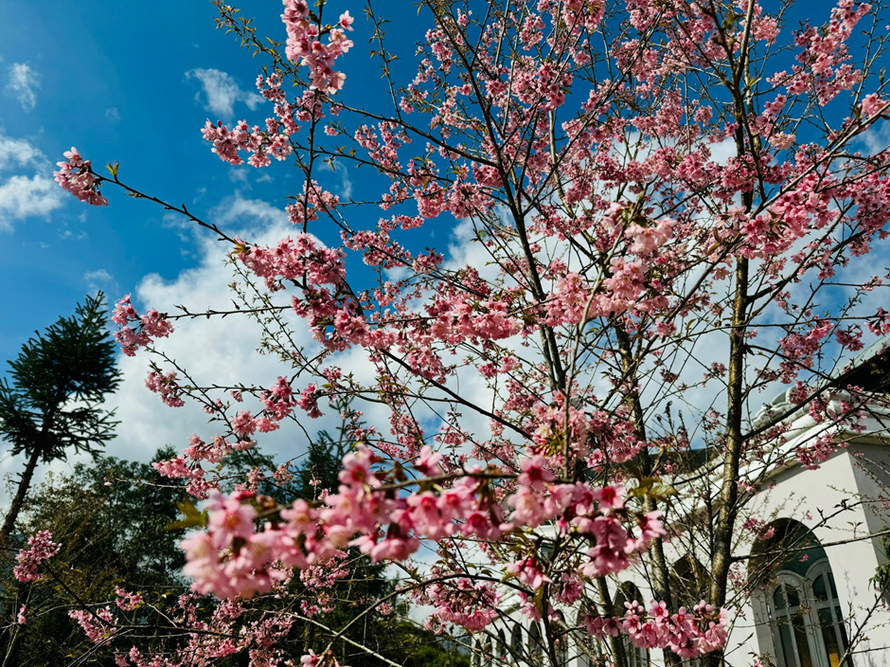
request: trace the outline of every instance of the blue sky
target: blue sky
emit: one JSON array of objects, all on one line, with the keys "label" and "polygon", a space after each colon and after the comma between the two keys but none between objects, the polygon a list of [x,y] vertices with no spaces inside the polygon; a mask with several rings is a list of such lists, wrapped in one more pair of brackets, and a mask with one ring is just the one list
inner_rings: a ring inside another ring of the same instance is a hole
[{"label": "blue sky", "polygon": [[[247,231],[247,238],[272,242],[292,231],[282,210],[303,182],[297,169],[285,161],[263,170],[226,165],[211,151],[199,132],[206,119],[260,123],[272,109],[256,95],[254,83],[263,63],[215,25],[216,9],[208,2],[115,3],[8,0],[0,5],[0,248],[0,280],[6,286],[0,308],[0,374],[28,336],[68,313],[85,294],[102,288],[112,301],[130,292],[139,306],[165,310],[180,302],[194,309],[227,306],[230,271],[221,265],[228,247],[150,202],[135,201],[111,186],[104,190],[111,206],[96,209],[82,204],[52,183],[52,170],[64,151],[74,146],[97,167],[118,160],[122,181],[172,203],[186,203],[191,211],[233,233]],[[113,455],[144,459],[168,442],[181,449],[193,430],[207,436],[206,415],[194,409],[169,410],[142,386],[148,361],[145,354],[136,359],[120,358],[125,380],[113,403],[122,422],[117,441],[107,450]],[[243,380],[270,384],[283,371],[269,358],[252,354],[260,338],[255,328],[228,320],[214,330],[185,324],[169,349],[208,381]],[[354,3],[348,4],[356,20],[355,49],[340,61],[348,79],[344,99],[367,106],[387,103],[378,93],[380,74],[367,55],[370,26]],[[243,15],[256,17],[258,32],[285,41],[279,1],[239,2]],[[350,172],[321,172],[317,177],[332,192],[359,197],[374,177]],[[423,35],[423,26],[408,3],[390,26],[403,54]],[[21,463],[0,453],[0,472],[18,470]],[[213,373],[225,363],[239,370],[240,378]],[[334,17],[348,5],[335,2],[328,9]],[[279,449],[273,440],[264,450]],[[403,63],[410,76],[413,64]]]},{"label": "blue sky", "polygon": [[[0,5],[0,145],[7,150],[0,153],[0,188],[13,181],[0,195],[0,243],[7,249],[0,261],[0,278],[7,287],[0,305],[0,359],[10,358],[33,330],[44,328],[88,292],[100,287],[114,297],[131,292],[149,272],[169,280],[196,263],[192,232],[152,204],[132,200],[112,188],[105,189],[112,205],[102,209],[88,208],[47,184],[54,164],[72,144],[96,165],[119,160],[123,181],[175,203],[183,202],[201,216],[235,193],[282,208],[301,182],[290,165],[277,163],[262,171],[222,164],[198,133],[206,118],[261,123],[269,107],[256,97],[253,84],[261,64],[231,36],[215,29],[215,8],[208,2],[107,3],[9,0]],[[380,74],[364,54],[370,27],[358,12],[356,49],[343,60],[351,97],[373,104]],[[240,3],[244,16],[256,16],[259,32],[284,41],[280,3],[267,1]],[[413,8],[394,27],[401,39],[419,31]],[[332,189],[343,186],[341,175],[323,174]]]},{"label": "blue sky", "polygon": [[[201,82],[186,78],[186,72],[198,68],[229,68],[247,89],[252,61],[226,36],[214,30],[210,3],[143,3],[129,11],[107,12],[108,3],[12,2],[0,6],[0,74],[9,77],[15,64],[24,64],[31,72],[31,99],[15,94],[6,81],[0,103],[0,127],[7,138],[27,141],[54,163],[71,144],[98,163],[119,159],[127,179],[153,193],[191,204],[197,199],[218,197],[234,188],[222,164],[206,150],[197,130],[208,113],[195,98]],[[18,289],[6,291],[0,306],[0,358],[9,358],[27,332],[50,323],[97,284],[113,295],[129,291],[149,271],[171,278],[191,261],[176,231],[163,224],[160,210],[108,191],[114,205],[104,209],[88,209],[69,197],[60,198],[47,216],[6,216],[13,229],[3,232],[2,243],[9,249],[0,265],[0,279]],[[20,171],[46,173],[41,163]]]}]

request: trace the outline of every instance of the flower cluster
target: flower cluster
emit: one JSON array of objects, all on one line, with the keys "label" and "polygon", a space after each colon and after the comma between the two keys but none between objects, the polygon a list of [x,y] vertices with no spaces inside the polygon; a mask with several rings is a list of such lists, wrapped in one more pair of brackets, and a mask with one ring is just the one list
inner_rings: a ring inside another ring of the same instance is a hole
[{"label": "flower cluster", "polygon": [[312,180],[306,182],[303,194],[296,203],[286,206],[286,211],[292,224],[303,226],[308,222],[317,220],[319,213],[332,213],[340,204],[339,197],[325,190],[316,182]]},{"label": "flower cluster", "polygon": [[[115,653],[114,662],[119,667],[182,667],[186,665],[206,665],[217,664],[227,656],[242,654],[253,665],[268,667],[278,665],[293,664],[276,644],[278,638],[287,635],[293,623],[292,619],[283,616],[275,617],[263,613],[259,618],[252,618],[240,602],[227,601],[208,608],[206,601],[193,594],[184,594],[177,597],[174,605],[160,609],[166,618],[174,618],[192,631],[166,644],[162,653],[155,646],[145,652],[133,644],[124,652]],[[116,637],[118,648],[129,636],[120,632]]]},{"label": "flower cluster", "polygon": [[320,41],[320,28],[310,15],[309,3],[305,0],[283,0],[284,10],[282,17],[287,30],[286,56],[290,59],[310,69],[310,88],[319,90],[329,94],[334,94],[342,88],[346,74],[333,70],[335,59],[349,51],[354,43],[346,37],[346,30],[352,31],[353,20],[348,11],[341,14],[336,25],[327,29],[328,39],[327,45]]},{"label": "flower cluster", "polygon": [[165,374],[153,370],[148,373],[145,382],[145,386],[150,390],[160,395],[162,402],[170,407],[181,407],[185,404],[181,397],[182,391],[181,387],[176,382],[177,374],[172,371]]},{"label": "flower cluster", "polygon": [[222,160],[236,166],[243,164],[243,160],[239,153],[245,151],[251,154],[248,163],[257,168],[266,166],[270,163],[269,154],[282,161],[290,153],[290,145],[287,141],[287,137],[276,132],[272,139],[269,139],[269,133],[258,126],[251,127],[245,120],[237,122],[231,130],[220,121],[215,124],[208,119],[201,131],[203,138],[213,144],[212,152],[216,153]]},{"label": "flower cluster", "polygon": [[114,624],[114,618],[110,608],[108,606],[91,611],[86,609],[75,609],[69,610],[68,615],[71,619],[77,622],[90,640],[96,643],[100,642],[110,634],[114,634],[117,629]]},{"label": "flower cluster", "polygon": [[[593,537],[595,545],[585,553],[589,559],[581,568],[580,573],[588,577],[599,577],[626,569],[630,564],[630,556],[647,548],[653,539],[666,534],[658,512],[651,512],[640,516],[637,520],[638,536],[626,528],[620,514],[623,509],[623,488],[617,487],[591,488],[588,484],[578,483],[572,485],[541,485],[538,491],[533,485],[521,486],[517,492],[507,498],[507,503],[515,508],[510,518],[513,524],[536,527],[546,520],[552,520],[564,515],[572,516],[571,523],[579,533]],[[534,559],[527,559],[513,564],[514,572],[532,588],[538,588],[547,580],[535,567]]]},{"label": "flower cluster", "polygon": [[[185,456],[178,456],[169,460],[154,462],[150,464],[163,476],[174,479],[188,479],[188,484],[186,489],[189,494],[202,499],[206,498],[212,484],[205,477],[205,470],[198,464],[190,465]],[[194,460],[205,458],[210,461],[219,461],[233,449],[228,443],[214,443],[213,448],[208,448],[197,437],[193,436],[189,454]]]},{"label": "flower cluster", "polygon": [[238,121],[231,129],[219,120],[215,124],[208,119],[201,131],[203,138],[213,144],[212,151],[224,161],[236,166],[243,164],[242,151],[248,153],[247,163],[257,169],[268,166],[273,158],[277,161],[284,161],[294,151],[289,139],[301,129],[297,122],[305,122],[322,117],[322,106],[315,92],[307,90],[299,100],[291,103],[282,89],[282,78],[280,73],[274,72],[268,76],[258,76],[256,85],[262,96],[273,103],[275,116],[266,118],[264,124],[251,126],[244,120]]},{"label": "flower cluster", "polygon": [[273,248],[247,244],[236,238],[237,245],[235,253],[236,258],[260,277],[264,279],[268,288],[273,291],[283,289],[282,281],[304,280],[309,285],[317,288],[323,285],[339,286],[343,284],[344,276],[343,255],[342,251],[323,247],[311,234],[298,234],[295,239],[287,238],[281,240],[277,247]]},{"label": "flower cluster", "polygon": [[98,186],[101,181],[92,171],[90,161],[84,161],[76,148],[72,147],[70,151],[63,152],[68,161],[56,163],[60,170],[53,173],[54,177],[61,187],[82,201],[94,206],[108,205],[107,199],[101,195]]},{"label": "flower cluster", "polygon": [[17,580],[22,582],[35,581],[40,577],[38,570],[43,561],[55,555],[59,552],[61,545],[52,541],[52,533],[44,530],[28,538],[27,548],[19,551],[16,556],[16,563],[13,573]]},{"label": "flower cluster", "polygon": [[[465,577],[449,580],[433,583],[421,589],[415,589],[414,600],[420,604],[435,606],[435,610],[428,618],[426,624],[428,628],[434,629],[439,624],[449,623],[466,629],[472,632],[482,631],[497,618],[500,596],[495,586],[490,583],[474,581]],[[432,573],[433,580],[445,573],[435,569]]]},{"label": "flower cluster", "polygon": [[[346,545],[357,546],[375,562],[382,560],[403,561],[418,549],[421,540],[457,535],[495,541],[504,531],[533,528],[548,520],[566,515],[577,532],[594,540],[580,573],[593,578],[626,569],[630,555],[646,548],[653,539],[665,533],[657,513],[644,514],[628,529],[621,487],[592,488],[586,483],[556,484],[541,455],[521,462],[520,488],[505,501],[515,509],[510,522],[502,521],[500,507],[490,502],[482,491],[482,482],[470,473],[438,491],[422,491],[400,499],[384,489],[380,472],[372,469],[377,458],[363,445],[344,458],[338,493],[326,496],[318,509],[301,500],[280,513],[283,523],[267,524],[262,532],[253,531],[258,512],[243,502],[252,496],[238,491],[227,498],[215,492],[209,506],[208,532],[196,534],[182,542],[188,562],[185,572],[194,578],[195,589],[222,597],[249,596],[287,577],[280,566],[303,568],[328,561]],[[441,456],[425,446],[418,457],[417,469],[433,479],[442,473]],[[531,558],[514,565],[523,582],[537,588],[548,579],[535,572]]]},{"label": "flower cluster", "polygon": [[119,608],[124,611],[132,611],[143,604],[143,598],[142,594],[129,592],[119,586],[115,586],[115,590],[117,598],[116,603]]},{"label": "flower cluster", "polygon": [[241,502],[249,495],[238,491],[227,498],[214,491],[208,506],[209,522],[207,533],[197,533],[183,540],[182,545],[188,561],[183,572],[194,579],[193,587],[196,591],[204,593],[212,592],[221,598],[250,597],[256,592],[269,590],[274,582],[283,580],[286,575],[279,569],[270,567],[270,561],[280,556],[273,542],[286,538],[283,533],[268,530],[258,534],[254,533],[254,524],[257,514],[254,508]]},{"label": "flower cluster", "polygon": [[337,582],[349,576],[350,572],[348,561],[349,555],[347,551],[339,551],[333,555],[329,561],[323,565],[315,565],[301,571],[299,577],[301,582],[306,588],[311,600],[301,600],[300,605],[301,609],[306,616],[311,618],[320,614],[330,613],[337,608],[337,598],[333,588]]},{"label": "flower cluster", "polygon": [[795,43],[801,50],[797,64],[793,66],[791,74],[782,71],[771,80],[787,87],[789,94],[796,95],[813,92],[821,105],[827,104],[841,92],[848,90],[861,80],[862,72],[853,68],[847,43],[855,27],[873,9],[869,3],[856,3],[852,0],[841,0],[831,13],[831,20],[821,28],[807,27],[796,35]]},{"label": "flower cluster", "polygon": [[652,601],[647,612],[638,601],[624,603],[627,610],[623,618],[613,617],[591,616],[585,617],[585,625],[589,633],[600,639],[607,635],[616,636],[622,632],[629,636],[634,646],[642,648],[666,647],[683,658],[695,658],[723,647],[727,637],[727,615],[725,610],[717,610],[703,601],[697,604],[691,612],[682,606],[674,615],[670,613],[665,603]]},{"label": "flower cluster", "polygon": [[130,295],[128,294],[118,301],[113,311],[111,320],[120,328],[115,333],[115,337],[121,345],[122,352],[128,356],[134,356],[138,348],[148,346],[154,339],[168,337],[174,329],[170,321],[153,308],[140,317],[130,301]]}]

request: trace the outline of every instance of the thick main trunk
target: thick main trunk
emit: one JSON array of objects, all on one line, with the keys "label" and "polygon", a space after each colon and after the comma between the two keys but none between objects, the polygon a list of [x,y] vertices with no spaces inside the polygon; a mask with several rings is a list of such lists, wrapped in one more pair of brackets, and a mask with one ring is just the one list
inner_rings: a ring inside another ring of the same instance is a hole
[{"label": "thick main trunk", "polygon": [[[736,284],[733,308],[733,326],[730,338],[730,358],[728,387],[724,461],[720,489],[717,499],[718,506],[714,529],[714,545],[711,563],[710,602],[716,607],[723,607],[726,601],[732,553],[732,542],[737,514],[739,495],[738,477],[743,451],[743,433],[742,426],[744,391],[744,348],[745,314],[747,303],[748,275],[748,259],[738,258],[736,268]],[[710,659],[711,665],[722,665],[721,651]]]},{"label": "thick main trunk", "polygon": [[[747,311],[749,304],[749,260],[743,256],[737,256],[735,271],[735,287],[733,299],[727,391],[727,405],[724,460],[719,492],[717,496],[717,515],[714,522],[709,595],[711,604],[718,608],[724,606],[727,598],[735,522],[738,515],[739,488],[738,479],[744,446],[742,425],[744,401],[745,339],[748,323]],[[750,90],[748,48],[754,8],[754,4],[750,3],[747,10],[744,32],[738,61],[733,67],[733,75],[729,87],[733,100],[733,114],[736,122],[735,139],[736,154],[740,158],[748,154],[755,163],[759,160],[760,137],[750,136],[746,144],[746,117],[754,111]],[[742,207],[747,215],[754,209],[754,188],[741,192]],[[723,650],[716,652],[709,657],[709,667],[717,667],[725,664]],[[732,64],[732,53],[728,59]]]},{"label": "thick main trunk", "polygon": [[34,447],[26,465],[10,508],[6,516],[0,535],[0,546],[7,546],[12,532],[28,491],[40,456],[40,448]]}]

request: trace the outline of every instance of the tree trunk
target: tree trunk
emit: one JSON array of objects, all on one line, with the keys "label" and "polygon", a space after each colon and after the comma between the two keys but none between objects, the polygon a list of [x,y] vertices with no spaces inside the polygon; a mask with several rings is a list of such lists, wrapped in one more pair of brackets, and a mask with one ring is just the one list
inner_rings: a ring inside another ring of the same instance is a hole
[{"label": "tree trunk", "polygon": [[[34,447],[29,458],[19,483],[17,491],[5,519],[0,536],[0,547],[8,548],[9,540],[33,477],[40,455],[39,447]],[[14,621],[18,610],[16,606],[9,610],[12,616],[7,635],[4,639],[2,667],[12,664],[16,657],[20,626]],[[21,591],[22,584],[15,581],[17,588]]]},{"label": "tree trunk", "polygon": [[10,508],[6,516],[0,535],[0,546],[7,546],[11,534],[29,488],[40,456],[40,448],[34,447],[28,461],[19,483],[17,491]]},{"label": "tree trunk", "polygon": [[[617,636],[610,635],[607,640],[612,653],[613,663],[614,667],[626,667],[628,663],[625,647],[621,635]],[[606,578],[602,576],[597,578],[597,583],[601,599],[603,615],[610,616],[615,616],[619,615],[619,611],[614,607],[613,602],[608,586]]]},{"label": "tree trunk", "polygon": [[[743,450],[742,415],[743,408],[744,354],[745,308],[747,303],[748,259],[739,258],[736,268],[736,286],[730,356],[726,442],[721,484],[718,497],[719,507],[714,533],[714,547],[711,564],[710,602],[716,607],[722,607],[726,602],[737,506],[739,496],[738,477]],[[709,664],[713,667],[724,664],[722,650],[710,656]]]}]

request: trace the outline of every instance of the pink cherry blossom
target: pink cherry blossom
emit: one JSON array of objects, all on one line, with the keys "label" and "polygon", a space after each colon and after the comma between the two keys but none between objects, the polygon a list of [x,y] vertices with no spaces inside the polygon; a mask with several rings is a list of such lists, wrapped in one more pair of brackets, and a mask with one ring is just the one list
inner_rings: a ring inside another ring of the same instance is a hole
[{"label": "pink cherry blossom", "polygon": [[66,151],[64,155],[68,160],[64,162],[58,162],[59,171],[54,172],[55,179],[62,187],[80,200],[94,206],[103,206],[108,205],[108,201],[101,195],[98,186],[102,180],[93,173],[90,161],[84,161],[77,149],[72,147],[70,151]]},{"label": "pink cherry blossom", "polygon": [[59,553],[61,545],[52,541],[52,533],[43,530],[28,538],[26,549],[21,549],[16,555],[16,564],[13,570],[14,577],[21,582],[35,581],[40,577],[39,568],[43,562]]}]

